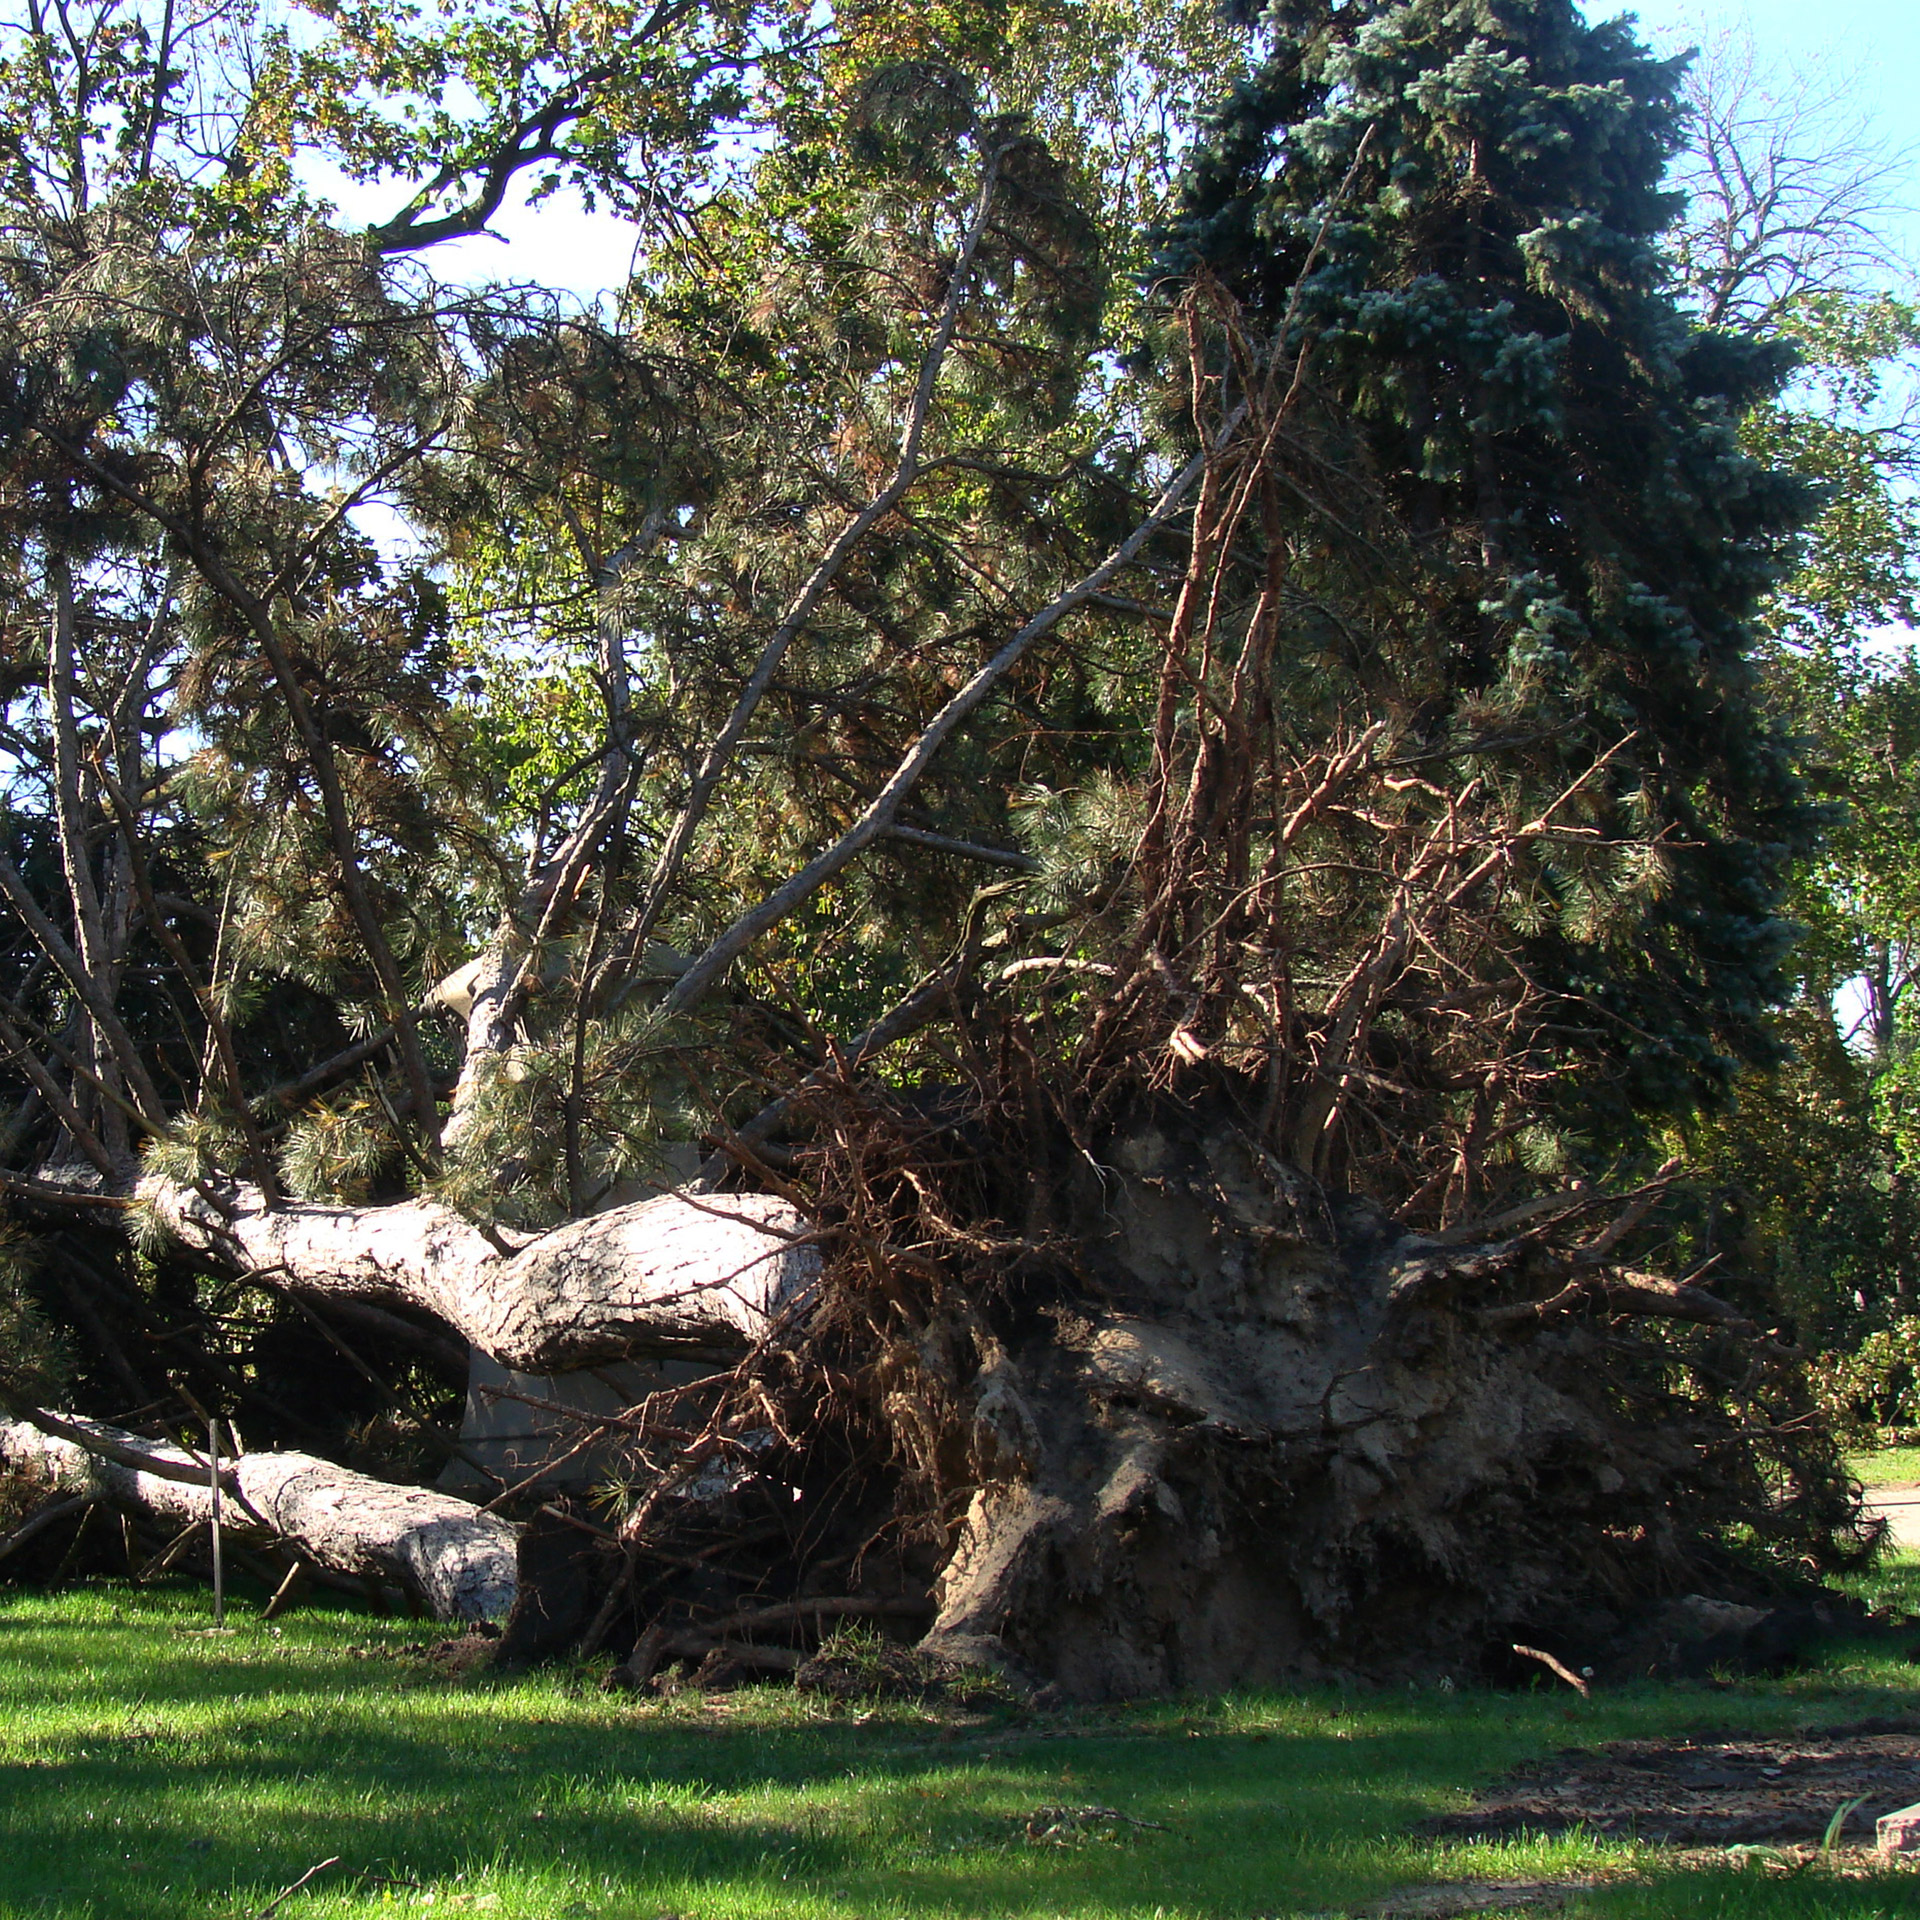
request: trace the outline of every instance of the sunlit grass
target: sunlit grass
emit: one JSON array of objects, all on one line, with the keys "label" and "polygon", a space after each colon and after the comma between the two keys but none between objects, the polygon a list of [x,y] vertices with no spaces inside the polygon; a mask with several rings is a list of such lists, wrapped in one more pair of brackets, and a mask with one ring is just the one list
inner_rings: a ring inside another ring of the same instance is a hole
[{"label": "sunlit grass", "polygon": [[[519,1920],[686,1915],[692,1920],[894,1920],[985,1915],[1139,1920],[1345,1912],[1408,1884],[1474,1877],[1613,1878],[1563,1911],[1606,1916],[1920,1916],[1920,1877],[1762,1879],[1639,1855],[1629,1842],[1579,1835],[1498,1845],[1440,1844],[1407,1832],[1421,1816],[1465,1804],[1473,1784],[1558,1746],[1707,1727],[1767,1728],[1920,1707],[1920,1675],[1899,1660],[1850,1653],[1785,1682],[1638,1690],[1584,1702],[1564,1690],[1266,1695],[1047,1714],[961,1715],[897,1704],[837,1710],[779,1690],[637,1705],[577,1671],[452,1683],[398,1647],[430,1630],[342,1613],[296,1613],[277,1634],[245,1612],[227,1637],[207,1635],[204,1594],[100,1588],[47,1597],[0,1596],[0,1916],[70,1920],[252,1916],[317,1861],[340,1859],[279,1909],[285,1920],[469,1910]],[[1036,1843],[1027,1822],[1041,1805],[1107,1806],[1153,1826],[1094,1826],[1073,1845]]]},{"label": "sunlit grass", "polygon": [[1920,1446],[1885,1449],[1848,1456],[1847,1463],[1850,1470],[1867,1486],[1920,1483]]}]

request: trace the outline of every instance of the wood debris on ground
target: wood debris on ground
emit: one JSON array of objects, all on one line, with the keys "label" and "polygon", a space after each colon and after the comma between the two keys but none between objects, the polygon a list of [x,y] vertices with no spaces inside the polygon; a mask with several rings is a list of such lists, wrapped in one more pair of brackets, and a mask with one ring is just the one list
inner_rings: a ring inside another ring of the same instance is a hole
[{"label": "wood debris on ground", "polygon": [[1839,1839],[1871,1839],[1877,1818],[1920,1800],[1920,1719],[1869,1719],[1841,1726],[1811,1727],[1770,1736],[1703,1734],[1684,1740],[1627,1740],[1592,1749],[1568,1749],[1511,1773],[1479,1794],[1470,1807],[1422,1822],[1425,1835],[1478,1839],[1583,1830],[1675,1848],[1820,1842],[1839,1808],[1857,1802],[1843,1822]]}]

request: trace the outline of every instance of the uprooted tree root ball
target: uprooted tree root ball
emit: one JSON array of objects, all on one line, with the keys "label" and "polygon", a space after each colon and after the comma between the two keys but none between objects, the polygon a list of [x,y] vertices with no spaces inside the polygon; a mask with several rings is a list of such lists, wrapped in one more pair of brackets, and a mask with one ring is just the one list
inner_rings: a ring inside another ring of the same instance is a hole
[{"label": "uprooted tree root ball", "polygon": [[[1503,1674],[1520,1630],[1595,1638],[1594,1619],[1630,1625],[1651,1601],[1703,1587],[1752,1594],[1860,1561],[1875,1539],[1830,1442],[1810,1424],[1796,1356],[1708,1296],[1565,1302],[1551,1234],[1463,1244],[1398,1232],[1373,1207],[1328,1204],[1249,1144],[1226,1101],[1165,1103],[1083,1152],[1070,1138],[996,1137],[992,1119],[951,1100],[877,1105],[870,1090],[811,1161],[833,1177],[820,1231],[826,1270],[808,1315],[773,1331],[736,1370],[663,1392],[634,1410],[617,1547],[573,1532],[582,1591],[548,1621],[550,1646],[585,1639],[623,1654],[632,1685],[680,1662],[743,1673],[792,1672],[824,1631],[857,1619],[935,1662],[1000,1666],[1085,1698],[1351,1674]],[[1104,1231],[1069,1241],[982,1225],[1040,1194]],[[1722,1543],[1737,1531],[1752,1544],[1737,1562]]]}]

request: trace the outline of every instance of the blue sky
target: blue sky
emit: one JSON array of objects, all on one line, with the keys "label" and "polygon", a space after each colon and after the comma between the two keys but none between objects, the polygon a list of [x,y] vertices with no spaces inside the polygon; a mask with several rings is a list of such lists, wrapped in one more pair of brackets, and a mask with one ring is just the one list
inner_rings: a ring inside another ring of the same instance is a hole
[{"label": "blue sky", "polygon": [[1660,52],[1679,51],[1727,30],[1750,32],[1759,67],[1776,69],[1783,80],[1812,71],[1842,86],[1889,148],[1907,155],[1894,196],[1901,204],[1902,249],[1910,261],[1920,262],[1920,0],[1666,0],[1647,0],[1636,6],[1612,7],[1586,0],[1590,19],[1627,11],[1637,15],[1643,37]]},{"label": "blue sky", "polygon": [[[1759,66],[1779,69],[1785,78],[1813,68],[1844,84],[1890,148],[1912,150],[1897,197],[1904,203],[1903,252],[1920,262],[1920,0],[1645,0],[1638,6],[1618,7],[1588,0],[1590,18],[1630,11],[1638,16],[1643,35],[1658,51],[1679,51],[1728,29],[1751,32]],[[587,293],[624,282],[632,243],[631,230],[559,198],[536,210],[510,207],[496,223],[499,238],[476,238],[434,250],[434,271],[455,281],[513,276]],[[356,215],[373,219],[389,211],[385,196],[357,193],[344,186],[337,196]]]},{"label": "blue sky", "polygon": [[[1911,0],[1719,0],[1719,4],[1702,4],[1702,0],[1646,0],[1646,4],[1616,10],[1637,13],[1646,37],[1661,49],[1684,44],[1719,26],[1748,26],[1762,52],[1796,64],[1810,59],[1837,58],[1844,69],[1856,67],[1865,93],[1878,96],[1895,135],[1903,144],[1920,136],[1920,8]],[[1606,17],[1616,9],[1588,4],[1590,18]]]}]

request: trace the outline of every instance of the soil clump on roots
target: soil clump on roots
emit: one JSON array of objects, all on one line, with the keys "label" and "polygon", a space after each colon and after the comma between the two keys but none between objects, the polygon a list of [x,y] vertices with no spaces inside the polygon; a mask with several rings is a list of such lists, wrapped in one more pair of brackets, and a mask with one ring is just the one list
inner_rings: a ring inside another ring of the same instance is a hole
[{"label": "soil clump on roots", "polygon": [[[792,1673],[824,1636],[852,1621],[950,1671],[974,1666],[1087,1700],[1333,1678],[1501,1677],[1512,1641],[1589,1609],[1633,1621],[1666,1595],[1785,1592],[1794,1560],[1842,1566],[1873,1544],[1831,1444],[1795,1419],[1804,1391],[1796,1358],[1730,1305],[1674,1290],[1661,1314],[1598,1290],[1567,1299],[1565,1256],[1545,1234],[1488,1239],[1409,1233],[1364,1199],[1328,1193],[1258,1147],[1225,1099],[1163,1102],[1088,1140],[998,1129],[993,1114],[907,1101],[879,1117],[867,1089],[856,1137],[846,1111],[816,1117],[823,1275],[804,1319],[782,1327],[729,1373],[658,1395],[631,1416],[630,1502],[586,1641],[656,1666],[720,1654],[744,1672]],[[1719,1544],[1736,1524],[1761,1544],[1738,1562]]]}]

